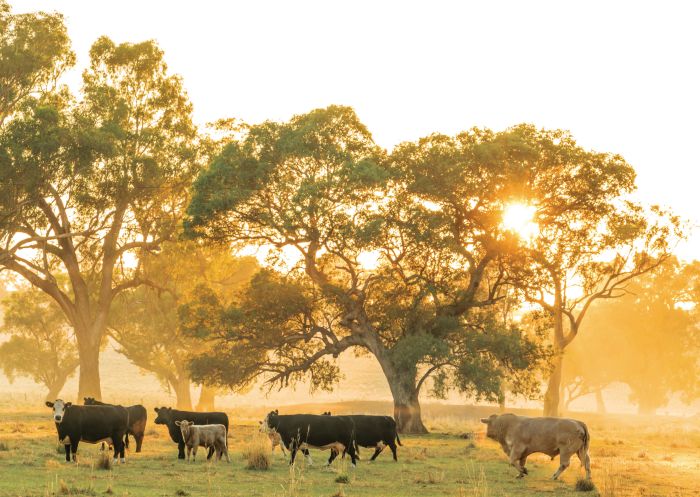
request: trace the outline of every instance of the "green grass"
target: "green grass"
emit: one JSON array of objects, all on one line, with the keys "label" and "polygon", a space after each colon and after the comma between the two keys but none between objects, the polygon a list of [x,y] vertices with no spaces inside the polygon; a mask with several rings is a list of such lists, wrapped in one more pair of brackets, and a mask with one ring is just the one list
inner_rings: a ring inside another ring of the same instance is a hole
[{"label": "green grass", "polygon": [[[559,462],[536,454],[528,460],[529,476],[519,481],[497,444],[483,438],[483,430],[476,424],[455,426],[454,434],[436,433],[425,436],[401,436],[404,446],[399,448],[399,463],[393,462],[388,448],[374,463],[367,462],[373,451],[364,448],[358,468],[351,469],[348,458],[336,461],[331,468],[323,468],[329,452],[312,451],[315,466],[309,467],[301,456],[291,469],[278,450],[272,455],[272,467],[267,471],[247,470],[242,450],[258,437],[257,423],[233,426],[230,441],[231,463],[207,463],[200,448],[197,463],[177,461],[177,448],[170,440],[164,427],[149,425],[142,454],[128,453],[128,462],[107,471],[98,469],[99,446],[81,443],[78,465],[65,463],[64,457],[56,451],[55,429],[45,413],[3,413],[0,423],[0,439],[10,450],[0,452],[0,496],[68,496],[72,495],[157,496],[269,496],[292,497],[298,496],[445,497],[531,497],[549,495],[560,497],[584,495],[575,490],[576,481],[583,473],[576,458],[559,482],[548,480]],[[607,497],[700,496],[700,435],[695,431],[674,434],[667,429],[661,433],[640,433],[640,429],[609,428],[597,421],[591,426],[593,475],[597,490],[586,494]],[[474,439],[459,438],[465,427],[476,432]],[[441,425],[442,431],[450,431],[446,422]],[[642,450],[646,458],[637,457]]]}]

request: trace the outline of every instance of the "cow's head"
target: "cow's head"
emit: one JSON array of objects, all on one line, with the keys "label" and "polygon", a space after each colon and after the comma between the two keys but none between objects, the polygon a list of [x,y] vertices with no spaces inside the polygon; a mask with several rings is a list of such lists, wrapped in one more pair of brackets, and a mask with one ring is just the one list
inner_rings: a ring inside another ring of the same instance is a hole
[{"label": "cow's head", "polygon": [[180,427],[180,428],[182,435],[183,440],[186,441],[189,439],[190,431],[190,427],[195,424],[194,423],[193,421],[181,420],[183,421],[175,421],[175,424]]},{"label": "cow's head", "polygon": [[499,430],[497,430],[497,425],[496,421],[499,417],[498,415],[494,414],[486,418],[481,418],[481,422],[487,425],[487,431],[486,436],[492,439],[496,439],[499,434]]},{"label": "cow's head", "polygon": [[53,419],[58,425],[62,422],[68,409],[73,404],[70,402],[65,402],[61,399],[58,399],[54,402],[47,401],[45,406],[52,408],[53,412]]},{"label": "cow's head", "polygon": [[260,424],[260,432],[265,433],[270,433],[275,431],[279,423],[278,417],[279,415],[278,410],[274,410],[267,414],[263,421]]},{"label": "cow's head", "polygon": [[172,408],[166,407],[162,407],[158,408],[154,408],[155,412],[157,413],[157,417],[154,421],[155,424],[160,424],[167,425],[172,422]]}]

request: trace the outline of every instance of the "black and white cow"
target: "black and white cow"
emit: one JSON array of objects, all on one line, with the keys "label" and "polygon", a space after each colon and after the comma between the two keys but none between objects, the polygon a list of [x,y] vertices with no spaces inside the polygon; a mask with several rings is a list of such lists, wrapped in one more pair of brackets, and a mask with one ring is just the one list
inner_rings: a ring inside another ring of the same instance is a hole
[{"label": "black and white cow", "polygon": [[83,406],[77,405],[58,399],[54,402],[46,402],[47,406],[53,409],[53,418],[58,434],[59,441],[64,443],[66,460],[70,463],[72,454],[72,460],[77,463],[77,455],[78,445],[80,441],[91,443],[109,442],[114,448],[114,459],[117,463],[117,456],[121,457],[121,462],[125,463],[124,444],[124,439],[128,426],[128,413],[125,407],[117,406]]},{"label": "black and white cow", "polygon": [[[147,420],[147,411],[143,405],[134,405],[126,407],[129,417],[129,424],[124,442],[127,449],[129,448],[129,437],[130,433],[134,438],[136,442],[136,453],[142,452],[141,451]],[[84,405],[114,405],[102,402],[90,397],[84,397]]]},{"label": "black and white cow", "polygon": [[[194,412],[177,410],[167,407],[154,408],[157,416],[153,423],[167,426],[171,439],[178,444],[178,459],[185,459],[185,445],[180,427],[176,423],[176,421],[190,421],[197,425],[221,424],[225,426],[227,434],[229,429],[229,419],[225,412]],[[213,446],[209,451],[207,457],[208,461],[212,456],[214,452]]]},{"label": "black and white cow", "polygon": [[[291,453],[290,465],[294,463],[297,451],[305,451],[309,448],[331,449],[331,454],[328,461],[329,466],[338,454],[346,452],[350,455],[353,466],[356,466],[356,456],[354,436],[354,426],[351,418],[320,415],[303,414],[289,415],[279,415],[277,410],[269,413],[262,422],[261,429],[268,432],[275,432],[279,434],[283,444]],[[310,456],[307,451],[306,456],[310,464],[312,463]]]}]

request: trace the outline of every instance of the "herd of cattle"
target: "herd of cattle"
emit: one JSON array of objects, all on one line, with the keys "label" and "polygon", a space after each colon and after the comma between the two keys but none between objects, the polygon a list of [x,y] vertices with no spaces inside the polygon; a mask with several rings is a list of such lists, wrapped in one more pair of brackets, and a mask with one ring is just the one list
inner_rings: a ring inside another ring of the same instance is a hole
[{"label": "herd of cattle", "polygon": [[[290,451],[290,464],[294,463],[297,454],[300,450],[311,464],[310,448],[330,450],[329,466],[337,456],[348,454],[354,467],[359,456],[359,447],[373,448],[372,462],[388,446],[392,452],[393,460],[397,461],[397,445],[401,445],[395,420],[390,416],[356,415],[332,416],[329,411],[320,415],[304,414],[282,415],[276,410],[269,413],[260,424],[260,431],[268,434],[273,449],[279,444],[284,455],[286,449]],[[572,456],[576,454],[585,468],[587,476],[590,480],[589,433],[585,424],[578,420],[559,418],[533,418],[504,413],[480,420],[487,425],[487,437],[499,442],[521,478],[528,473],[525,464],[528,456],[537,452],[553,457],[560,456],[560,465],[552,478],[556,479],[568,467]],[[109,443],[113,448],[115,462],[125,462],[125,447],[128,448],[130,434],[136,441],[136,453],[141,451],[147,419],[147,410],[141,405],[127,407],[103,403],[91,398],[84,398],[85,405],[75,405],[60,399],[45,404],[52,409],[59,441],[64,444],[66,461],[77,461],[78,442]],[[216,460],[224,458],[230,462],[227,442],[229,423],[228,414],[221,412],[193,412],[161,407],[155,409],[157,416],[153,423],[167,426],[172,441],[178,445],[178,459],[195,460],[199,446],[206,448],[208,461],[216,452]]]}]

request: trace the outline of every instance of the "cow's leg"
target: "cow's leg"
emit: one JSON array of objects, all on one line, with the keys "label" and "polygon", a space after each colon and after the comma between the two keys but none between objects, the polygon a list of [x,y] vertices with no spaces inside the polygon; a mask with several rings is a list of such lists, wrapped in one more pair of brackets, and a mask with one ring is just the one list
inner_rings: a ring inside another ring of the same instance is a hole
[{"label": "cow's leg", "polygon": [[136,444],[136,453],[140,453],[141,451],[144,434],[142,433],[138,433],[140,434],[135,434],[134,437]]},{"label": "cow's leg", "polygon": [[[198,444],[193,444],[192,449],[191,447],[192,455],[192,460],[193,462],[196,461],[196,456],[199,446]],[[189,458],[189,447],[188,449],[188,460]]]},{"label": "cow's leg", "polygon": [[586,478],[591,480],[590,459],[587,447],[582,447],[577,453],[580,460],[585,469],[586,473]]},{"label": "cow's leg", "polygon": [[290,461],[289,465],[293,465],[296,457],[297,451],[298,450],[296,445],[294,443],[290,449],[291,454]]},{"label": "cow's leg", "polygon": [[208,449],[207,460],[209,460],[211,459],[213,455],[215,450],[214,446],[209,446]]},{"label": "cow's leg", "polygon": [[350,454],[352,467],[354,468],[356,467],[357,455],[355,450],[354,443],[351,442],[347,448],[347,453]]},{"label": "cow's leg", "polygon": [[66,462],[70,463],[71,461],[71,445],[70,443],[68,444],[64,444],[64,449]]},{"label": "cow's leg", "polygon": [[338,452],[335,447],[332,447],[330,450],[330,455],[327,464],[327,466],[330,466],[335,458],[338,456]]},{"label": "cow's leg", "polygon": [[528,475],[528,471],[526,467],[525,468],[527,456],[526,454],[523,454],[520,459],[519,462],[523,472],[524,472],[525,475]]},{"label": "cow's leg", "polygon": [[393,458],[394,461],[397,462],[397,446],[395,442],[393,441],[391,441],[388,445],[392,452]]},{"label": "cow's leg", "polygon": [[230,460],[226,441],[223,442],[222,450],[223,456],[224,454],[227,462],[228,463],[230,463]]},{"label": "cow's leg", "polygon": [[302,452],[304,455],[308,465],[311,466],[313,465],[313,461],[312,458],[308,449],[302,449]]},{"label": "cow's leg", "polygon": [[570,458],[572,454],[567,451],[560,452],[560,465],[558,469],[551,478],[554,480],[558,479],[558,478],[563,471],[567,469],[570,463]]},{"label": "cow's leg", "polygon": [[511,451],[509,460],[510,464],[516,468],[519,473],[517,478],[523,478],[527,473],[523,466],[522,466],[520,462],[521,458],[524,454],[524,450],[514,444]]},{"label": "cow's leg", "polygon": [[185,459],[185,445],[184,441],[178,443],[178,459]]},{"label": "cow's leg", "polygon": [[75,439],[71,438],[71,444],[70,449],[72,453],[72,458],[73,462],[77,463],[77,452],[80,438],[76,437]]},{"label": "cow's leg", "polygon": [[[119,450],[121,462],[123,465],[126,461],[125,454],[125,449],[127,444],[120,438],[120,450]],[[125,433],[124,440],[128,440],[128,439]]]},{"label": "cow's leg", "polygon": [[375,452],[374,453],[370,459],[370,461],[374,461],[383,450],[385,447],[385,446],[383,442],[379,442],[375,448]]},{"label": "cow's leg", "polygon": [[129,447],[129,432],[127,432],[124,436],[124,444],[126,449],[130,448]]}]

